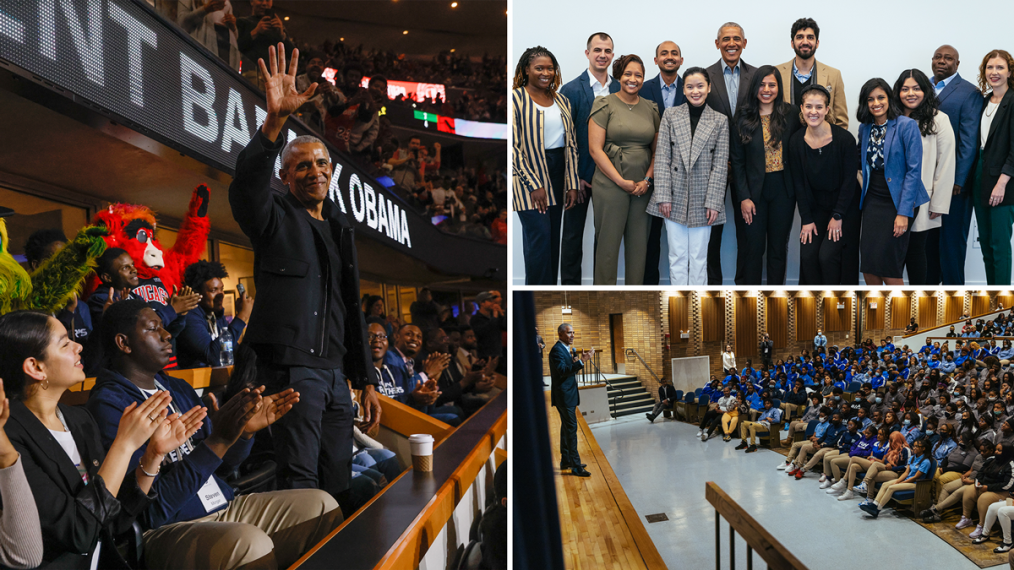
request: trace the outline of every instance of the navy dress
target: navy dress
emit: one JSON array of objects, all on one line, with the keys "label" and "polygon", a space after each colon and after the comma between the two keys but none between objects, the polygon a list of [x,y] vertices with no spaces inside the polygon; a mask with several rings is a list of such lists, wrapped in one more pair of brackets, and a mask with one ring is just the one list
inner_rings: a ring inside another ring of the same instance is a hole
[{"label": "navy dress", "polygon": [[863,206],[860,248],[861,259],[860,272],[886,278],[902,278],[904,265],[911,233],[911,218],[908,230],[899,238],[894,237],[894,222],[897,216],[897,210],[891,195],[884,172],[884,147],[887,126],[872,124],[870,138],[867,142],[867,157],[870,179]]}]

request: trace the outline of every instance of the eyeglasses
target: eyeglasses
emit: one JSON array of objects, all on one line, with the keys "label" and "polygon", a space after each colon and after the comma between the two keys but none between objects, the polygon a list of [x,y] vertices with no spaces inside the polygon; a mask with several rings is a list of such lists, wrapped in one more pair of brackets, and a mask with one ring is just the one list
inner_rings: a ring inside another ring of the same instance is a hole
[{"label": "eyeglasses", "polygon": [[368,337],[369,342],[372,342],[376,340],[385,340],[388,338],[386,335],[380,334],[369,334]]}]

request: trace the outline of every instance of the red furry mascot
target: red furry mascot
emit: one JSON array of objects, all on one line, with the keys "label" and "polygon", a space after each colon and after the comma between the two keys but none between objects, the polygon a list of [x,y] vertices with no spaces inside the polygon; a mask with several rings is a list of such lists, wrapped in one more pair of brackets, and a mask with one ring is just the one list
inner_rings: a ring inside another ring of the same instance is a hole
[{"label": "red furry mascot", "polygon": [[[106,226],[109,234],[104,238],[108,247],[120,248],[128,252],[134,261],[141,284],[133,292],[146,301],[166,304],[174,290],[183,289],[185,268],[199,260],[205,248],[210,228],[207,212],[210,196],[209,188],[202,184],[194,190],[175,243],[171,250],[165,251],[155,237],[157,224],[153,210],[145,206],[126,204],[113,204],[95,216],[95,223]],[[93,290],[99,284],[96,279],[89,290]]]}]

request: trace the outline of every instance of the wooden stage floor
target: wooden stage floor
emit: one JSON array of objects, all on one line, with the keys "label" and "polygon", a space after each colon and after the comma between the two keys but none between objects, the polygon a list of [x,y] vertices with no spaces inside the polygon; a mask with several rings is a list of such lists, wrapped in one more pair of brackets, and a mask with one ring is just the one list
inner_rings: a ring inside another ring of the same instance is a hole
[{"label": "wooden stage floor", "polygon": [[[581,459],[593,476],[581,478],[556,470],[554,476],[560,515],[564,557],[566,568],[575,570],[590,569],[663,569],[667,568],[644,526],[624,492],[612,469],[591,433],[578,408],[578,448]],[[555,409],[549,405],[549,391],[546,398],[554,466],[559,466],[559,439],[560,419]]]}]

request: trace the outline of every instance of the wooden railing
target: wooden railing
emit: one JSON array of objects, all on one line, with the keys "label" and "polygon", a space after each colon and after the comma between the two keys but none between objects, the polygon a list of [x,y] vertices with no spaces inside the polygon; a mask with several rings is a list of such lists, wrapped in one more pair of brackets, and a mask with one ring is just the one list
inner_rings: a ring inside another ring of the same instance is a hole
[{"label": "wooden railing", "polygon": [[[928,328],[931,330],[948,327],[952,325],[963,325],[968,320],[978,320],[976,319],[993,320],[986,317],[1003,313],[1013,312],[1014,308],[1006,308],[978,315],[972,315],[967,318],[945,323]],[[926,329],[907,334],[902,336],[903,339],[926,333]]]},{"label": "wooden railing", "polygon": [[729,543],[730,569],[735,570],[736,555],[735,548],[735,538],[737,531],[747,544],[746,558],[748,570],[753,570],[753,553],[756,552],[767,564],[769,569],[782,570],[807,570],[805,566],[761,525],[740,506],[734,501],[714,482],[706,482],[706,498],[716,510],[715,529],[716,570],[721,570],[721,552],[720,527],[723,518],[729,522]]}]

